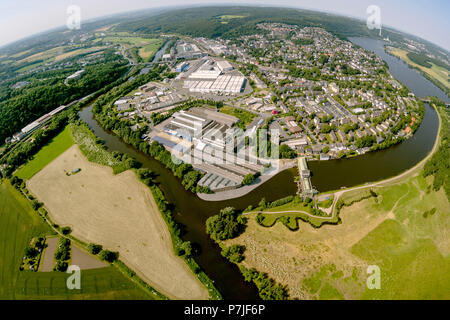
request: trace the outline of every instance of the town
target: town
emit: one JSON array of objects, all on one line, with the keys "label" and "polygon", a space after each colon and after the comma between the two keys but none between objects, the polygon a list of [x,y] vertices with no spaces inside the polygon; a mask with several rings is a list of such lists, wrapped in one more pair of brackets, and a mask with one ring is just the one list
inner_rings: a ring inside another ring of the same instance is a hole
[{"label": "town", "polygon": [[[374,54],[351,43],[337,38],[321,28],[301,28],[284,24],[258,24],[260,31],[257,35],[242,36],[232,40],[178,37],[158,62],[171,68],[171,77],[144,85],[137,90],[115,101],[111,114],[129,122],[131,129],[148,128],[148,132],[141,137],[150,143],[156,141],[181,158],[188,152],[212,148],[213,160],[195,164],[194,157],[189,161],[197,169],[206,174],[200,183],[214,191],[221,191],[240,186],[247,175],[258,175],[262,169],[273,165],[274,161],[255,157],[254,163],[236,164],[221,164],[218,160],[232,157],[225,150],[230,140],[225,138],[227,130],[243,129],[250,140],[259,130],[266,129],[270,132],[278,132],[280,142],[286,152],[279,153],[280,158],[303,157],[308,160],[327,160],[360,155],[373,150],[386,148],[411,136],[420,124],[422,116],[420,101],[390,75],[383,61]],[[192,107],[188,102],[200,100],[209,102]],[[257,154],[254,147],[246,156],[247,161]]]},{"label": "town", "polygon": [[[119,118],[127,123],[133,131],[146,130],[141,138],[150,143],[156,141],[185,162],[192,164],[195,169],[205,174],[198,184],[216,192],[228,190],[253,182],[262,172],[278,172],[267,168],[280,168],[279,158],[291,159],[301,157],[308,161],[337,159],[361,155],[367,152],[389,147],[411,136],[421,123],[422,114],[421,101],[391,76],[384,62],[374,54],[347,41],[341,40],[321,28],[311,27],[302,28],[285,24],[265,24],[258,24],[259,34],[242,36],[229,40],[167,36],[165,51],[156,63],[167,66],[170,70],[162,81],[154,81],[141,86],[113,103],[109,116]],[[266,130],[276,136],[281,145],[278,154],[264,154],[256,141],[260,130]],[[18,141],[42,125],[54,114],[66,107],[62,106],[24,128],[12,137],[12,141]],[[80,70],[68,78],[79,78],[84,71]],[[243,149],[236,143],[236,136],[241,136]],[[147,72],[154,62],[141,72]]]}]

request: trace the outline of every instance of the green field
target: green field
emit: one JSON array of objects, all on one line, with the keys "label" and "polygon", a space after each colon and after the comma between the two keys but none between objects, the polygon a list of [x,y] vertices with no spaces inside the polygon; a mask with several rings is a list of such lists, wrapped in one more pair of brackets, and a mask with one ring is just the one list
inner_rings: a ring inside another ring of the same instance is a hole
[{"label": "green field", "polygon": [[387,219],[379,225],[351,248],[353,254],[372,264],[377,264],[381,270],[381,290],[366,290],[363,294],[362,299],[448,299],[450,284],[450,264],[448,240],[446,234],[450,226],[448,215],[450,209],[442,190],[438,193],[427,190],[427,181],[420,176],[402,184],[382,189],[381,197],[382,201],[371,205],[370,211],[390,211],[394,213],[393,219]]},{"label": "green field", "polygon": [[0,180],[0,299],[10,299],[14,298],[14,289],[19,276],[19,269],[25,249],[32,237],[42,235],[47,235],[53,233],[50,228],[33,210],[25,198],[7,182]]},{"label": "green field", "polygon": [[0,300],[5,299],[153,299],[150,295],[127,278],[115,268],[111,267],[81,271],[81,290],[66,290],[66,280],[69,275],[65,273],[51,272],[39,272],[19,271],[20,266],[24,251],[31,238],[36,236],[54,234],[50,228],[32,208],[24,197],[5,180],[0,182]]},{"label": "green field", "polygon": [[251,123],[256,116],[256,115],[248,111],[247,111],[229,106],[222,106],[219,111],[223,113],[231,115],[236,117],[240,120],[238,124],[239,128],[245,129],[247,125]]},{"label": "green field", "polygon": [[131,46],[142,47],[152,43],[156,41],[159,41],[159,39],[146,38],[134,36],[130,35],[126,33],[118,33],[116,34],[110,34],[103,38],[103,42],[110,42],[119,44],[127,46]]},{"label": "green field", "polygon": [[68,274],[59,272],[20,272],[17,282],[15,293],[15,299],[56,299],[60,300],[65,299],[102,299],[109,300],[120,299],[124,300],[127,299],[138,300],[151,299],[151,296],[139,288],[132,282],[125,278],[115,267],[107,267],[103,268],[86,270],[81,271],[81,290],[71,290],[67,289],[66,282]]},{"label": "green field", "polygon": [[164,42],[164,40],[160,39],[148,39],[152,41],[151,42],[143,47],[139,49],[138,53],[141,58],[145,61],[150,61]]},{"label": "green field", "polygon": [[26,180],[31,178],[31,177],[42,169],[57,157],[72,146],[74,143],[70,133],[69,127],[66,127],[60,134],[55,137],[34,156],[33,159],[28,162],[21,168],[17,171],[16,175],[22,179]]}]

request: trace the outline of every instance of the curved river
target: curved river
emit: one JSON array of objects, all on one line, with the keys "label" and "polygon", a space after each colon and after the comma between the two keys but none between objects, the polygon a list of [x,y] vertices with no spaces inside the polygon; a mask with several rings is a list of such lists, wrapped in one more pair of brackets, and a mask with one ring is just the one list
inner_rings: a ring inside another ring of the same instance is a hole
[{"label": "curved river", "polygon": [[[173,211],[178,222],[185,226],[185,231],[182,238],[199,246],[200,254],[196,258],[197,262],[214,281],[216,286],[225,299],[258,299],[258,294],[254,285],[244,282],[239,270],[235,265],[230,263],[221,256],[219,247],[211,241],[205,231],[205,223],[207,218],[218,213],[220,209],[228,206],[243,209],[250,205],[255,205],[264,197],[271,201],[296,193],[297,189],[294,179],[296,173],[295,169],[285,170],[245,196],[227,201],[211,202],[204,201],[183,188],[178,178],[174,177],[172,173],[158,162],[141,153],[125,143],[113,134],[102,129],[92,117],[92,107],[87,107],[80,111],[80,116],[93,130],[98,137],[103,140],[111,151],[125,152],[137,159],[144,167],[149,168],[157,174],[157,180],[167,199],[173,206]],[[429,153],[435,141],[438,125],[438,118],[436,112],[430,106],[426,104],[425,116],[421,125],[413,137],[396,146],[380,151],[349,159],[325,161],[316,161],[308,163],[313,174],[312,183],[319,191],[327,191],[383,179],[395,175],[412,167]],[[384,51],[383,42],[364,38],[352,38],[351,41],[374,52],[380,56],[388,63],[392,74],[418,96],[434,95],[447,102],[448,98],[441,90],[397,58],[387,55]]]}]

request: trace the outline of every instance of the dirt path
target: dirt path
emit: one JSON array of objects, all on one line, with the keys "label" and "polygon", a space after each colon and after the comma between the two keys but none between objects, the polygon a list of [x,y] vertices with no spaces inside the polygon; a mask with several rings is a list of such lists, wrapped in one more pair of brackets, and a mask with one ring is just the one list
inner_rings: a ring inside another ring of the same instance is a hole
[{"label": "dirt path", "polygon": [[47,241],[47,247],[44,252],[43,255],[42,261],[39,270],[41,272],[51,272],[53,269],[54,255],[57,247],[58,237],[54,237],[52,238],[48,238]]},{"label": "dirt path", "polygon": [[108,264],[99,260],[95,257],[86,252],[73,243],[72,242],[71,255],[71,264],[74,265],[78,266],[81,270],[85,270],[99,268],[106,267],[109,265]]}]

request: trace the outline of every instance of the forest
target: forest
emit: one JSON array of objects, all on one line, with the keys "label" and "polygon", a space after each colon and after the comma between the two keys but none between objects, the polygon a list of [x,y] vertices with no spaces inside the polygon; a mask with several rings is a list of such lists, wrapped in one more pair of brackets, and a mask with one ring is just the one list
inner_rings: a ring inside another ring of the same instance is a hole
[{"label": "forest", "polygon": [[4,141],[8,137],[19,131],[25,126],[40,117],[61,105],[64,105],[88,95],[102,88],[122,76],[129,68],[121,61],[112,61],[108,63],[91,66],[86,66],[84,75],[79,80],[68,85],[64,84],[64,80],[67,74],[67,70],[54,71],[49,74],[50,78],[43,80],[36,77],[26,79],[32,84],[24,87],[15,92],[5,89],[3,91],[3,96],[0,96],[0,141]]},{"label": "forest", "polygon": [[[230,39],[245,35],[249,35],[262,32],[255,27],[259,23],[267,23],[274,22],[299,25],[300,27],[315,26],[324,28],[341,38],[352,36],[374,36],[375,32],[369,31],[363,21],[354,19],[305,10],[286,8],[270,8],[235,6],[233,7],[215,7],[193,8],[175,10],[154,16],[123,22],[116,27],[116,31],[123,31],[147,34],[174,33],[197,37],[201,36],[212,38],[220,37]],[[225,25],[220,17],[225,15],[240,16],[235,19],[229,19]]]}]

